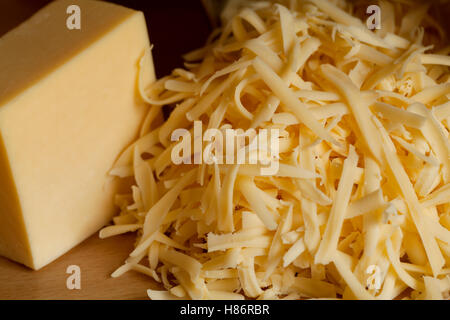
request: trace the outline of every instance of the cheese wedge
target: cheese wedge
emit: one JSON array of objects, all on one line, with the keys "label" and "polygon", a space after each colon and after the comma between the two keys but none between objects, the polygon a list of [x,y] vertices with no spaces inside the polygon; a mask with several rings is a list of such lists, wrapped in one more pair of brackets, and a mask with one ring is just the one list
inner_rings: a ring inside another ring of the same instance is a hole
[{"label": "cheese wedge", "polygon": [[[70,30],[65,23],[72,13],[67,13],[72,1],[61,0],[52,3],[0,39],[0,254],[35,269],[39,269],[66,252],[105,225],[114,214],[113,194],[119,186],[107,178],[107,174],[121,150],[135,138],[148,107],[138,94],[139,63],[149,45],[145,19],[141,12],[100,1],[76,0],[81,14],[81,29]],[[154,79],[153,62],[148,60],[147,78]]]}]

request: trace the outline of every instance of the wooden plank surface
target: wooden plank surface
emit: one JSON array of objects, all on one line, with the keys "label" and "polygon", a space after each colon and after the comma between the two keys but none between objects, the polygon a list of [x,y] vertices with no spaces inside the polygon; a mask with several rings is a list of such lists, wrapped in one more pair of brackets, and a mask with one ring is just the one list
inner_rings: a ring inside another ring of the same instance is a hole
[{"label": "wooden plank surface", "polygon": [[[55,261],[37,272],[21,265],[0,257],[0,300],[31,299],[41,299],[45,300],[64,299],[148,299],[146,290],[150,288],[154,289],[158,288],[158,284],[148,277],[133,271],[129,272],[118,278],[111,278],[110,274],[121,265],[131,251],[135,240],[135,234],[122,235],[102,240],[96,234]],[[66,283],[70,274],[65,272],[70,265],[76,265],[80,267],[81,273],[81,289],[68,290]]]}]

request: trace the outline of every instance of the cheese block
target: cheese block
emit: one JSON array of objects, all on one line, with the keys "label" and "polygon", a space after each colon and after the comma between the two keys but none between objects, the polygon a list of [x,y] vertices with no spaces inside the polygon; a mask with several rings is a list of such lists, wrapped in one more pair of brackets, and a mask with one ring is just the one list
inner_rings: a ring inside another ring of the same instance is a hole
[{"label": "cheese block", "polygon": [[[66,252],[105,225],[114,214],[113,195],[119,186],[108,178],[108,172],[120,152],[137,136],[139,127],[148,108],[137,92],[140,61],[149,45],[145,19],[141,12],[104,2],[83,0],[76,1],[80,15],[80,29],[69,29],[67,24],[77,12],[69,8],[75,1],[60,0],[53,2],[0,39],[0,254],[35,269],[39,269]],[[153,61],[147,61],[150,66],[145,77],[154,79]]]}]

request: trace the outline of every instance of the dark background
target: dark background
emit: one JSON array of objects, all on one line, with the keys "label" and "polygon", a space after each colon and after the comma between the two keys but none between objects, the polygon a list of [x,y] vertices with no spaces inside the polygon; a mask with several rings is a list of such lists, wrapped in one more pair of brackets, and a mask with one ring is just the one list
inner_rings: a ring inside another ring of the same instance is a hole
[{"label": "dark background", "polygon": [[[209,34],[212,30],[210,22],[202,4],[201,0],[106,0],[109,2],[115,3],[144,12],[146,19],[151,42],[154,46],[152,51],[155,63],[155,69],[158,78],[168,74],[176,67],[182,66],[182,60],[181,55],[195,49],[203,46]],[[35,12],[52,0],[0,0],[0,36],[15,27],[28,18]]]}]

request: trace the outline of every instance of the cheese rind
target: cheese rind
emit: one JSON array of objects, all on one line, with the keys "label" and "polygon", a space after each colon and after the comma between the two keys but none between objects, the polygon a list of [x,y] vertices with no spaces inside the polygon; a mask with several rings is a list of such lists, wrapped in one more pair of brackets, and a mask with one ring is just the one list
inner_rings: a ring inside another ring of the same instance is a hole
[{"label": "cheese rind", "polygon": [[[149,44],[143,13],[100,1],[79,0],[77,4],[81,10],[81,30],[68,30],[65,22],[68,16],[66,10],[72,1],[55,1],[37,13],[29,20],[0,39],[0,204],[0,254],[35,269],[39,269],[66,252],[99,229],[109,221],[114,213],[112,197],[119,186],[116,182],[108,180],[107,174],[120,151],[135,138],[147,108],[138,94],[137,82],[139,61]],[[149,77],[154,78],[152,68]]]}]

